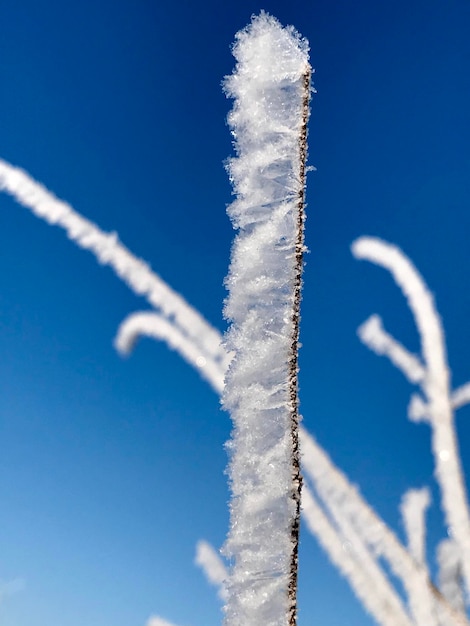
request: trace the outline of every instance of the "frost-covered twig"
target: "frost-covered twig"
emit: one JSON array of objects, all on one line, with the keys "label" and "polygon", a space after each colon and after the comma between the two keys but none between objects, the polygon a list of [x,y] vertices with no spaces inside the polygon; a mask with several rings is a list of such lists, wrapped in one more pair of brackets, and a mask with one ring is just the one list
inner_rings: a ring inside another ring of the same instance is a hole
[{"label": "frost-covered twig", "polygon": [[460,408],[469,403],[470,403],[470,383],[466,383],[453,391],[451,398],[452,408],[456,409]]},{"label": "frost-covered twig", "polygon": [[420,382],[424,378],[425,370],[418,357],[412,354],[390,335],[384,330],[380,316],[374,314],[358,328],[358,336],[364,344],[379,355],[386,355],[396,367],[398,367],[409,380],[414,383]]},{"label": "frost-covered twig", "polygon": [[468,594],[470,591],[470,515],[454,424],[453,406],[443,329],[433,298],[422,277],[412,263],[399,248],[379,239],[368,237],[363,237],[353,242],[352,251],[356,258],[368,260],[388,270],[406,297],[420,334],[422,358],[425,365],[426,374],[420,386],[427,402],[418,407],[419,400],[414,402],[415,415],[429,422],[432,430],[432,446],[435,464],[435,474],[441,490],[441,504],[447,525],[452,528],[453,536],[462,552],[463,574]]},{"label": "frost-covered twig", "polygon": [[408,550],[410,555],[414,560],[417,566],[417,570],[408,580],[408,589],[415,588],[411,595],[410,605],[416,624],[422,626],[438,625],[435,604],[432,592],[429,586],[429,572],[426,564],[425,553],[425,513],[430,503],[430,491],[426,488],[420,489],[410,489],[403,496],[400,508],[408,542]]},{"label": "frost-covered twig", "polygon": [[226,626],[283,626],[296,624],[297,557],[301,483],[298,453],[297,349],[303,241],[306,140],[311,71],[308,60],[308,45],[292,27],[284,28],[271,16],[261,12],[248,27],[238,33],[233,51],[237,64],[234,73],[225,82],[226,93],[236,101],[228,119],[233,132],[237,157],[230,160],[228,168],[237,198],[227,210],[236,229],[240,229],[233,247],[227,286],[229,293],[224,313],[231,323],[226,342],[235,355],[228,373],[223,402],[234,422],[230,467],[232,495],[231,508],[231,528],[225,547],[226,554],[235,560],[230,577],[226,617]]},{"label": "frost-covered twig", "polygon": [[100,263],[110,266],[119,277],[138,295],[144,296],[152,306],[161,312],[163,316],[175,321],[183,333],[188,335],[196,345],[204,344],[205,349],[216,360],[224,358],[225,354],[219,342],[219,335],[213,331],[197,311],[163,281],[145,262],[134,255],[120,242],[116,233],[104,233],[97,225],[83,217],[64,201],[60,200],[23,170],[0,159],[0,191],[4,191],[11,195],[16,201],[29,209],[38,217],[65,230],[69,238],[80,247],[93,253]]},{"label": "frost-covered twig", "polygon": [[463,613],[465,609],[464,598],[462,592],[462,557],[460,553],[458,545],[451,539],[444,539],[439,544],[437,548],[437,560],[439,567],[439,571],[438,578],[440,590],[451,606],[456,610]]},{"label": "frost-covered twig", "polygon": [[[362,603],[364,607],[381,626],[414,626],[407,613],[399,597],[375,560],[351,528],[347,529],[346,533],[340,531],[328,517],[324,509],[316,499],[313,493],[304,482],[302,492],[302,510],[304,519],[308,527],[324,549],[332,562],[348,581],[355,593]],[[347,520],[337,508],[337,518],[343,522],[343,531],[347,526]]]},{"label": "frost-covered twig", "polygon": [[142,335],[166,342],[169,347],[177,352],[189,363],[209,382],[216,392],[221,393],[223,389],[224,379],[224,373],[231,355],[225,355],[220,359],[216,360],[204,350],[205,344],[198,345],[182,332],[177,325],[155,312],[138,312],[130,315],[119,326],[114,343],[116,349],[123,355],[128,355],[133,349],[138,338]]},{"label": "frost-covered twig", "polygon": [[196,554],[195,563],[200,566],[209,582],[218,588],[218,594],[221,599],[226,601],[227,597],[226,583],[229,574],[226,567],[218,553],[211,544],[201,539],[196,545]]},{"label": "frost-covered twig", "polygon": [[428,488],[410,489],[404,494],[400,507],[408,541],[408,547],[410,555],[415,560],[417,564],[425,565],[425,533],[426,529],[425,522],[425,513],[430,504],[430,493]]},{"label": "frost-covered twig", "polygon": [[[358,490],[334,464],[327,453],[302,426],[300,430],[303,468],[307,477],[311,479],[326,508],[338,507],[346,518],[350,520],[358,536],[370,549],[372,553],[387,560],[393,573],[401,580],[408,594],[410,605],[422,601],[428,602],[426,598],[415,598],[415,587],[411,582],[421,575],[421,570],[390,528],[386,525],[361,496]],[[428,579],[427,585],[439,609],[454,626],[469,626],[470,622],[462,615],[453,610],[439,591]]]}]

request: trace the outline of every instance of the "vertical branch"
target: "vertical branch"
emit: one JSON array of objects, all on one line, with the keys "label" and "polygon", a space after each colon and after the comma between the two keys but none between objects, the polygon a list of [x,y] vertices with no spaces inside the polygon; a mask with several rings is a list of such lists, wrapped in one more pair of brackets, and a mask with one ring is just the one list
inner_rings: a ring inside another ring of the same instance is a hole
[{"label": "vertical branch", "polygon": [[234,73],[225,80],[226,93],[235,100],[228,119],[235,139],[236,158],[229,160],[228,168],[236,197],[228,212],[238,233],[233,246],[229,273],[226,283],[229,291],[224,314],[230,322],[226,345],[235,355],[228,372],[223,397],[224,407],[230,411],[234,426],[230,443],[231,527],[224,551],[233,563],[228,583],[226,626],[294,626],[296,622],[296,595],[301,478],[299,466],[297,369],[304,215],[306,141],[310,87],[310,67],[308,61],[308,45],[292,27],[284,28],[273,17],[261,12],[237,37],[234,52],[237,63]]},{"label": "vertical branch", "polygon": [[423,488],[421,489],[410,489],[403,496],[400,508],[405,529],[408,541],[408,551],[417,564],[426,567],[426,562],[425,556],[426,550],[426,542],[425,538],[426,534],[425,514],[430,505],[431,500],[429,489]]},{"label": "vertical branch", "polygon": [[311,72],[310,68],[303,77],[303,85],[304,93],[302,107],[302,121],[299,140],[300,162],[300,183],[297,222],[297,239],[295,245],[295,270],[293,316],[293,335],[290,360],[289,381],[290,396],[292,408],[291,419],[292,447],[292,495],[295,505],[295,513],[292,521],[291,534],[293,544],[288,592],[289,598],[289,626],[295,626],[296,622],[298,562],[298,554],[300,523],[300,515],[302,480],[300,465],[299,426],[300,419],[299,410],[298,385],[298,357],[300,326],[300,312],[304,247],[305,211],[306,164]]},{"label": "vertical branch", "polygon": [[425,533],[426,529],[425,520],[425,513],[430,504],[430,494],[427,488],[420,489],[410,489],[403,496],[400,508],[408,542],[408,552],[417,565],[415,573],[408,578],[409,602],[412,613],[417,626],[438,626],[437,618],[438,610],[429,583],[430,579],[425,557],[426,548]]}]

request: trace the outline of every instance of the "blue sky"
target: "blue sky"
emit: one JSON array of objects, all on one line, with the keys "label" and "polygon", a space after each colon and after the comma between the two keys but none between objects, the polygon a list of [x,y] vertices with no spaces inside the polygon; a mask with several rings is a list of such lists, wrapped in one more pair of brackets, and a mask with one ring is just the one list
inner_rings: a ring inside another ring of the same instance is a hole
[{"label": "blue sky", "polygon": [[[348,246],[364,233],[395,242],[413,259],[432,289],[445,325],[454,386],[469,381],[470,233],[470,79],[470,6],[466,0],[372,2],[333,1],[163,3],[138,1],[6,2],[1,4],[0,71],[0,157],[21,167],[106,230],[117,230],[123,242],[223,331],[222,304],[233,230],[224,210],[232,195],[222,161],[232,152],[225,118],[230,106],[219,85],[234,63],[229,49],[236,32],[262,7],[309,38],[315,86],[310,127],[310,164],[317,168],[308,179],[307,259],[301,327],[301,406],[305,424],[383,517],[404,538],[397,507],[406,488],[432,485],[434,503],[429,515],[429,556],[445,532],[433,479],[428,426],[411,424],[405,416],[411,387],[388,361],[372,354],[356,339],[356,327],[372,313],[380,312],[389,331],[414,352],[418,350],[418,337],[403,297],[385,271],[353,259]],[[231,427],[212,390],[176,355],[153,341],[142,340],[129,360],[118,357],[111,344],[118,325],[129,313],[148,307],[90,255],[72,245],[60,230],[44,224],[3,194],[0,198],[0,481],[0,581],[21,580],[20,589],[0,602],[0,621],[6,626],[142,626],[153,612],[183,626],[211,626],[221,622],[218,598],[193,563],[195,542],[203,537],[220,547],[228,525],[225,444]],[[304,528],[300,568],[300,624],[367,626],[373,623]],[[457,414],[463,464],[470,473],[470,413],[468,407]]]}]

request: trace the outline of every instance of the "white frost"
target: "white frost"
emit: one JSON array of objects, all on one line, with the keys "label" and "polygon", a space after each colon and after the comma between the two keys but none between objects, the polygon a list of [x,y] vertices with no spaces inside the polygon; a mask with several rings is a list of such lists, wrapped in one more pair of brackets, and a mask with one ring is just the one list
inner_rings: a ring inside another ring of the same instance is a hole
[{"label": "white frost", "polygon": [[287,622],[289,570],[293,546],[290,531],[295,512],[295,504],[292,498],[292,463],[291,404],[289,396],[289,361],[294,333],[293,312],[296,240],[298,228],[299,197],[303,192],[300,136],[305,106],[306,78],[309,74],[308,45],[292,28],[284,28],[273,18],[263,13],[237,35],[233,51],[237,64],[234,74],[225,80],[226,93],[235,100],[229,121],[235,140],[236,158],[229,162],[228,168],[237,198],[227,211],[239,232],[233,247],[229,275],[226,282],[229,292],[224,313],[231,323],[226,346],[236,354],[229,370],[223,401],[224,407],[230,411],[234,425],[233,438],[228,447],[231,453],[230,474],[232,492],[231,511],[231,528],[224,552],[234,563],[229,579],[226,626],[285,626]]}]

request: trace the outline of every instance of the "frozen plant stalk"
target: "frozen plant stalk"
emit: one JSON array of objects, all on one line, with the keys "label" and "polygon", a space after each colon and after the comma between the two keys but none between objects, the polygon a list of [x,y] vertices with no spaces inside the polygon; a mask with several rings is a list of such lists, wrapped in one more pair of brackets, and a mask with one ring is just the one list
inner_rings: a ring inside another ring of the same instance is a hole
[{"label": "frozen plant stalk", "polygon": [[308,59],[308,43],[292,27],[284,28],[272,16],[262,13],[237,34],[233,52],[237,62],[234,73],[225,80],[225,91],[235,102],[228,119],[235,141],[236,157],[229,162],[228,168],[236,199],[227,210],[238,232],[233,246],[230,271],[226,282],[229,292],[224,314],[231,324],[225,343],[236,354],[228,372],[223,400],[224,407],[230,411],[233,422],[232,439],[228,445],[231,456],[229,471],[232,491],[230,532],[224,549],[233,564],[228,583],[228,599],[226,607],[226,626],[283,626],[296,624],[297,562],[301,480],[299,464],[298,424],[297,359],[303,242],[306,145],[311,70]]}]

